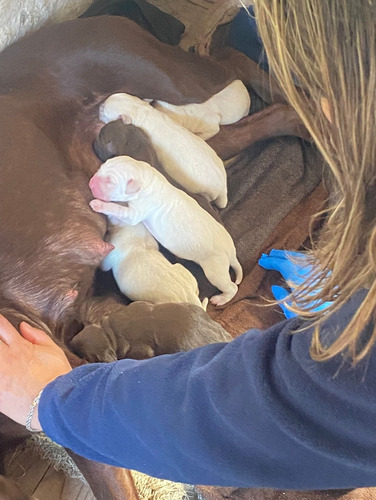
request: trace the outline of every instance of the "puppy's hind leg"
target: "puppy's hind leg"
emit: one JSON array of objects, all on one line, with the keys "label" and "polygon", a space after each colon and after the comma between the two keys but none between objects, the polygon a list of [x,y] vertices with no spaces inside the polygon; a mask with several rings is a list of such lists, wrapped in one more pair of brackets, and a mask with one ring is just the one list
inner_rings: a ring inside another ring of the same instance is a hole
[{"label": "puppy's hind leg", "polygon": [[238,287],[235,283],[231,281],[229,270],[229,261],[227,255],[216,256],[204,262],[199,262],[208,280],[223,293],[215,296],[211,297],[210,302],[214,305],[219,306],[225,304],[233,298],[237,292]]},{"label": "puppy's hind leg", "polygon": [[214,204],[220,209],[222,209],[226,207],[228,202],[228,199],[226,191],[225,193],[219,194],[217,198],[214,200]]}]

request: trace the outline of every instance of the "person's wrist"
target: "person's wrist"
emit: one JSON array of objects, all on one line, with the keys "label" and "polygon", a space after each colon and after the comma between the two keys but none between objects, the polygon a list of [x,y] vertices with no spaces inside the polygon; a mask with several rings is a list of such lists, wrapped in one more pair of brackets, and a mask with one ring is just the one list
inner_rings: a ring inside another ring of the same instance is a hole
[{"label": "person's wrist", "polygon": [[34,432],[41,432],[42,430],[42,428],[39,421],[39,402],[34,410],[34,411],[31,423],[31,428],[32,428]]},{"label": "person's wrist", "polygon": [[42,389],[34,399],[31,404],[26,419],[26,423],[25,425],[26,429],[32,432],[39,432],[42,430],[39,422],[38,413],[39,402],[43,389]]}]

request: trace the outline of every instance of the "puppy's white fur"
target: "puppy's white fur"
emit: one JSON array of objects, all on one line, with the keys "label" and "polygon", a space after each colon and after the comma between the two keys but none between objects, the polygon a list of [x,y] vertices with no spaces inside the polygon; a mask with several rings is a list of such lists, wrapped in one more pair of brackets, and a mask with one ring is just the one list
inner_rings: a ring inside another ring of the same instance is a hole
[{"label": "puppy's white fur", "polygon": [[175,121],[203,139],[206,140],[212,137],[219,132],[220,125],[226,125],[234,123],[238,121],[249,114],[251,101],[246,86],[239,80],[235,80],[221,91],[213,96],[204,103],[194,103],[186,105],[177,106],[166,102],[157,100],[151,103],[153,107],[166,114]]},{"label": "puppy's white fur", "polygon": [[111,269],[120,290],[133,301],[141,300],[153,303],[160,303],[169,302],[194,304],[206,308],[207,299],[200,303],[198,285],[194,276],[183,266],[179,264],[171,264],[162,254],[155,239],[142,223],[134,225],[117,226],[111,225],[107,239],[115,248],[102,262],[101,267],[105,272]]},{"label": "puppy's white fur", "polygon": [[213,150],[205,141],[174,121],[170,117],[154,108],[148,103],[134,96],[122,93],[111,95],[100,107],[100,119],[106,123],[122,116],[124,123],[131,123],[146,132],[149,136],[159,161],[166,172],[181,186],[189,192],[203,195],[209,202],[213,201],[220,208],[224,208],[227,204],[227,181],[226,172],[222,161]]},{"label": "puppy's white fur", "polygon": [[[143,222],[146,227],[163,246],[179,257],[197,262],[202,268],[209,281],[224,293],[212,297],[211,302],[216,305],[222,305],[231,300],[237,291],[237,285],[242,281],[242,269],[236,255],[236,251],[232,238],[222,225],[204,210],[187,194],[171,185],[161,174],[146,163],[138,161],[126,156],[120,156],[106,161],[90,181],[90,187],[94,196],[99,199],[93,200],[90,204],[93,210],[114,217],[123,224],[133,225]],[[236,284],[231,281],[229,270],[230,266],[235,270]],[[128,207],[117,205],[108,201],[117,201],[128,202]]]}]

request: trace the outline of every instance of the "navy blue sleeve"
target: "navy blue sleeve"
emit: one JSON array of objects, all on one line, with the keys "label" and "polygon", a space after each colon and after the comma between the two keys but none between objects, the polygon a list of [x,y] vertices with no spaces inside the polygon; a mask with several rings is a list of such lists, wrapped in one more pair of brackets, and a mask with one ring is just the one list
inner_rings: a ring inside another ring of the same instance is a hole
[{"label": "navy blue sleeve", "polygon": [[[312,330],[290,335],[300,324],[299,317],[281,323],[264,332],[251,330],[228,344],[213,344],[189,352],[160,356],[146,361],[124,360],[109,364],[84,365],[48,384],[42,395],[39,410],[40,422],[47,435],[57,442],[91,459],[138,470],[153,476],[187,483],[247,487],[267,487],[287,489],[318,489],[372,486],[376,485],[376,362],[374,354],[354,368],[341,355],[326,363],[315,362],[309,356]],[[323,335],[328,338],[338,333],[350,319],[359,304],[359,297],[354,299],[324,327]]]}]

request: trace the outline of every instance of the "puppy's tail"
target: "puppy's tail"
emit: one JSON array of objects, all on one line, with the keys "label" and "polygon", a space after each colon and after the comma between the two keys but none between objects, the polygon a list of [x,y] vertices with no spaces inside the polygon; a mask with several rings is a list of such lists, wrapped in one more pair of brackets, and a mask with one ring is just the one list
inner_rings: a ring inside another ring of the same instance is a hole
[{"label": "puppy's tail", "polygon": [[243,271],[241,266],[236,256],[234,256],[230,263],[230,264],[233,269],[235,273],[235,282],[238,286],[240,284],[243,278]]}]

